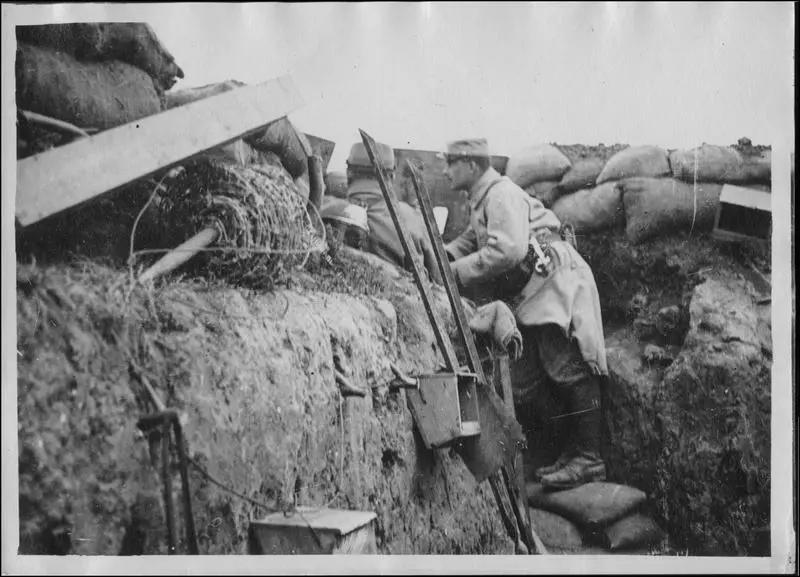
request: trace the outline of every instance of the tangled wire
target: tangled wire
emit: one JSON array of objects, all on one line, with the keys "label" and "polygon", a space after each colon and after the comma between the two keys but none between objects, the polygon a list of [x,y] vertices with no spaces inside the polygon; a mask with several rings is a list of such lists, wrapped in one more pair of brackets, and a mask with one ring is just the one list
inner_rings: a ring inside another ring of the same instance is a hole
[{"label": "tangled wire", "polygon": [[[145,216],[148,228],[156,228],[165,233],[161,238],[162,243],[175,246],[205,228],[213,228],[219,233],[214,247],[205,249],[192,262],[195,271],[202,270],[204,276],[220,278],[233,285],[259,289],[271,289],[284,271],[305,263],[309,253],[320,251],[324,245],[315,230],[321,227],[314,224],[306,209],[307,201],[300,195],[294,183],[280,166],[265,164],[244,167],[216,159],[204,159],[186,166],[178,175],[164,183]],[[154,250],[138,250],[135,254],[167,251],[161,248]]]}]

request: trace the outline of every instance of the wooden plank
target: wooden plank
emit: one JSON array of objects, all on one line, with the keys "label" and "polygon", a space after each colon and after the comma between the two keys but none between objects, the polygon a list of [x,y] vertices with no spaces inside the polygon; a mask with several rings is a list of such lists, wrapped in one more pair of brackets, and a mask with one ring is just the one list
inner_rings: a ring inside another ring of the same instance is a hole
[{"label": "wooden plank", "polygon": [[408,261],[411,263],[413,277],[421,296],[423,303],[445,363],[445,367],[448,372],[455,373],[458,367],[456,355],[449,337],[435,313],[430,288],[423,279],[423,273],[410,248],[411,242],[399,218],[398,202],[393,191],[386,179],[377,157],[375,140],[364,131],[359,129],[362,139],[371,162],[376,172],[378,182]]},{"label": "wooden plank", "polygon": [[731,204],[763,211],[771,213],[771,193],[769,192],[727,184],[723,184],[721,191],[719,202]]},{"label": "wooden plank", "polygon": [[17,164],[16,219],[24,226],[147,176],[171,167],[197,154],[244,137],[261,129],[266,125],[300,107],[303,102],[290,76],[282,76],[254,86],[243,87],[150,116],[21,160]]},{"label": "wooden plank", "polygon": [[469,327],[453,273],[449,264],[442,240],[436,224],[426,186],[413,164],[409,162],[408,164],[413,184],[425,225],[432,243],[438,266],[457,326],[458,332],[467,355],[468,367],[472,373],[476,374],[480,385],[485,386],[487,382],[477,351],[472,333]]}]

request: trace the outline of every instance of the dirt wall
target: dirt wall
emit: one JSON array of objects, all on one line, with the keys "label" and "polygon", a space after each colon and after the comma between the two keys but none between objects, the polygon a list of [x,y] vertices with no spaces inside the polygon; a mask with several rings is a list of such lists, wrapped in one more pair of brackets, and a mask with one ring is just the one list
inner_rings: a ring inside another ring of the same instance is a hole
[{"label": "dirt wall", "polygon": [[[202,283],[174,282],[151,291],[130,288],[127,272],[87,266],[20,267],[18,274],[18,390],[21,553],[145,554],[166,552],[163,503],[155,456],[136,426],[137,418],[149,410],[140,383],[143,374],[168,404],[182,413],[188,456],[217,480],[276,511],[292,504],[376,511],[376,538],[380,553],[510,553],[489,488],[477,485],[459,458],[447,450],[427,451],[415,436],[403,393],[388,392],[391,359],[408,372],[429,371],[435,367],[434,337],[409,281],[383,286],[392,299],[330,293],[309,276],[270,294],[256,294]],[[190,467],[191,490],[201,554],[247,553],[248,521],[269,511],[218,488],[194,467]],[[356,383],[371,390],[365,398],[340,396],[333,374],[334,355]],[[177,471],[172,471],[177,504],[180,493]]]},{"label": "dirt wall", "polygon": [[580,245],[597,278],[606,325],[606,347],[610,374],[603,391],[605,434],[604,454],[610,480],[639,487],[651,497],[659,522],[669,531],[673,550],[698,555],[769,555],[771,353],[772,349],[769,294],[752,266],[768,271],[768,252],[756,246],[719,243],[704,235],[677,234],[633,247],[621,233],[592,236]]}]

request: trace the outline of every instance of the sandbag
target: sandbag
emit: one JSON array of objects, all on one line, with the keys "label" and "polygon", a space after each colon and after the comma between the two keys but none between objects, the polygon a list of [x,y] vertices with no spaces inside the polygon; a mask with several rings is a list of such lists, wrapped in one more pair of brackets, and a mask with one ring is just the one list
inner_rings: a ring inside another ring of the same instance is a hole
[{"label": "sandbag", "polygon": [[669,158],[673,177],[689,182],[712,182],[738,184],[752,183],[771,184],[771,150],[754,151],[750,154],[744,154],[731,147],[704,144],[700,147],[689,150],[675,150],[670,153]]},{"label": "sandbag", "polygon": [[572,224],[577,234],[581,234],[615,227],[624,223],[625,217],[620,189],[615,182],[607,182],[592,189],[582,190],[562,197],[557,200],[551,209],[564,224]]},{"label": "sandbag", "polygon": [[[288,117],[282,117],[269,124],[264,130],[253,135],[246,137],[245,141],[256,150],[274,152],[280,156],[283,166],[295,180],[305,176],[303,187],[308,190],[308,161],[305,150],[313,151],[306,135],[295,129]],[[247,85],[234,79],[223,82],[165,93],[166,107],[171,108],[220,94]]]},{"label": "sandbag", "polygon": [[593,529],[607,526],[637,510],[646,500],[645,493],[633,487],[606,482],[591,482],[569,490],[551,492],[543,490],[540,484],[528,484],[528,503],[533,507],[546,510],[560,515],[582,527]]},{"label": "sandbag", "polygon": [[634,177],[656,177],[670,175],[669,159],[665,150],[659,147],[650,145],[632,147],[622,150],[610,158],[596,180],[598,185],[609,181],[614,181]]},{"label": "sandbag", "polygon": [[639,513],[635,513],[618,521],[603,530],[606,547],[613,551],[645,547],[661,543],[665,537],[665,532],[649,517]]},{"label": "sandbag", "polygon": [[228,80],[226,81],[202,86],[171,91],[165,93],[165,107],[169,109],[223,93],[246,85],[245,83],[235,80]]},{"label": "sandbag", "polygon": [[528,194],[530,196],[539,200],[545,207],[550,208],[553,204],[561,195],[561,191],[559,187],[559,181],[544,181],[534,183],[528,186],[524,189]]},{"label": "sandbag", "polygon": [[17,104],[19,108],[35,112],[74,124],[79,127],[104,129],[120,125],[160,112],[162,108],[160,100],[152,79],[148,74],[136,67],[120,61],[92,62],[81,62],[67,54],[19,43],[16,62]]},{"label": "sandbag", "polygon": [[657,179],[645,178],[624,179],[619,185],[622,193],[625,212],[627,237],[634,245],[654,237],[679,231],[690,230],[697,232],[710,231],[713,227],[716,213],[719,203],[722,185],[713,183],[698,183],[694,185],[670,178]]},{"label": "sandbag", "polygon": [[347,194],[347,177],[344,172],[336,171],[326,173],[324,181],[325,183],[325,195],[340,198],[346,198]]},{"label": "sandbag", "polygon": [[310,144],[305,135],[296,129],[287,117],[282,117],[268,125],[264,131],[246,139],[248,143],[256,149],[272,151],[278,154],[281,158],[285,168],[295,179],[307,173],[308,163],[305,150],[312,150]]},{"label": "sandbag", "polygon": [[535,182],[551,181],[560,180],[571,166],[569,159],[555,146],[547,144],[542,144],[525,148],[509,158],[506,168],[505,174],[520,187],[524,188]]},{"label": "sandbag", "polygon": [[146,72],[155,82],[156,88],[162,92],[172,87],[178,79],[184,77],[183,71],[175,62],[174,58],[163,46],[147,23],[126,22],[128,23],[76,23],[18,26],[16,32],[18,41],[37,46],[48,47],[73,56],[78,60],[89,61],[100,61],[115,60],[128,63]]},{"label": "sandbag", "polygon": [[564,194],[584,189],[591,189],[596,185],[598,177],[605,166],[605,160],[598,157],[591,157],[574,161],[571,167],[563,176],[559,184],[560,191]]},{"label": "sandbag", "polygon": [[259,153],[242,140],[237,140],[230,144],[207,151],[203,156],[231,161],[240,166],[247,166],[253,164],[258,164],[260,159]]},{"label": "sandbag", "polygon": [[554,548],[564,550],[575,550],[580,549],[583,545],[581,533],[573,523],[558,515],[541,509],[529,508],[531,524],[533,528],[546,547]]}]

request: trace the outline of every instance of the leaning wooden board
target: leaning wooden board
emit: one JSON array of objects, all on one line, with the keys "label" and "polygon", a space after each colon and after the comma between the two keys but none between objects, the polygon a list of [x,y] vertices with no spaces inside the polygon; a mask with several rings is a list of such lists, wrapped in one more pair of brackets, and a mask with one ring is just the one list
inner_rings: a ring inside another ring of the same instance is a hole
[{"label": "leaning wooden board", "polygon": [[16,220],[23,226],[27,226],[44,218],[142,178],[171,167],[197,154],[242,138],[261,129],[271,122],[302,106],[303,101],[290,76],[282,76],[254,86],[243,87],[147,117],[18,161],[17,174]]}]

